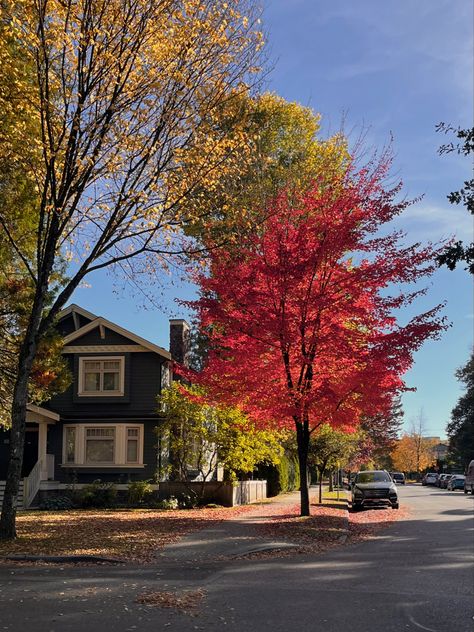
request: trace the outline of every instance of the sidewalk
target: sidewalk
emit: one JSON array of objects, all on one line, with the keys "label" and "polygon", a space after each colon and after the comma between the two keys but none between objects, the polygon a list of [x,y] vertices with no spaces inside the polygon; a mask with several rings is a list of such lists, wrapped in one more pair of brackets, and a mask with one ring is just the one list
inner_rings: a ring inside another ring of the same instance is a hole
[{"label": "sidewalk", "polygon": [[[190,563],[212,561],[217,559],[237,557],[244,555],[265,551],[298,548],[298,545],[282,539],[274,539],[261,535],[256,527],[266,522],[273,517],[282,517],[288,515],[285,509],[299,508],[300,498],[299,492],[291,492],[269,499],[263,503],[254,505],[249,512],[231,519],[222,522],[213,527],[187,535],[175,544],[165,546],[156,556],[157,561]],[[341,491],[339,503],[332,498],[327,507],[336,507],[342,510],[346,509],[346,519],[348,524],[347,496],[345,491]],[[316,487],[310,487],[310,504],[316,504],[318,491]],[[322,489],[327,492],[327,487]]]}]

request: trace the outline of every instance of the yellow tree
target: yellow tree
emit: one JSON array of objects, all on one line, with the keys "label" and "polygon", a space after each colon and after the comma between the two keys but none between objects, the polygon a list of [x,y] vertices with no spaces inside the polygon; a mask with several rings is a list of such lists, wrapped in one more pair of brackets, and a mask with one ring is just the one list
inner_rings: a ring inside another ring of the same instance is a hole
[{"label": "yellow tree", "polygon": [[435,441],[420,436],[415,433],[411,433],[402,435],[395,447],[392,453],[393,464],[395,469],[405,472],[415,472],[418,474],[433,465],[436,459],[433,450]]},{"label": "yellow tree", "polygon": [[[240,160],[239,169],[227,170],[212,188],[199,187],[185,200],[194,216],[199,208],[201,220],[187,227],[193,235],[215,244],[220,242],[239,243],[241,234],[260,225],[268,211],[267,204],[282,190],[303,192],[314,180],[333,182],[336,174],[344,172],[349,165],[349,156],[345,137],[338,133],[326,139],[321,138],[320,115],[296,102],[290,102],[270,92],[255,96],[241,92],[233,99],[222,104],[215,116],[202,130],[209,139],[229,128],[235,128],[235,120],[240,121],[240,127],[235,133],[240,135],[240,144],[245,144],[244,160]],[[177,190],[182,179],[178,170],[174,175]]]},{"label": "yellow tree", "polygon": [[[14,94],[0,89],[1,108],[25,112],[25,121],[13,125],[4,151],[32,177],[37,198],[32,229],[36,236],[33,249],[25,244],[22,230],[7,207],[0,211],[0,241],[7,240],[33,287],[32,298],[27,310],[25,332],[20,345],[13,395],[9,468],[0,523],[0,538],[15,537],[16,504],[22,463],[28,384],[40,341],[58,313],[87,274],[111,266],[118,266],[125,275],[157,270],[167,258],[194,248],[180,239],[182,229],[202,220],[199,209],[183,203],[199,189],[212,190],[225,172],[246,163],[247,147],[236,118],[231,127],[209,137],[201,132],[216,117],[223,102],[250,89],[263,40],[251,0],[35,0],[7,0],[2,3],[1,75],[10,64],[16,69]],[[16,62],[11,48],[21,50],[27,66],[35,68],[32,75]],[[59,274],[65,256],[72,260],[67,276]]]}]

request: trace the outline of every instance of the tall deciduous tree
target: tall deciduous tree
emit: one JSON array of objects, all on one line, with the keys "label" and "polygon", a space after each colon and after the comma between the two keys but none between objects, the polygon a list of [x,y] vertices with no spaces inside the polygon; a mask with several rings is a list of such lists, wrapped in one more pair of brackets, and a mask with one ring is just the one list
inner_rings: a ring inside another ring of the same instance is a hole
[{"label": "tall deciduous tree", "polygon": [[[188,250],[179,233],[202,218],[182,202],[199,187],[213,188],[228,168],[237,169],[246,160],[246,144],[237,128],[238,120],[224,130],[212,125],[223,103],[249,88],[262,40],[251,0],[229,2],[210,0],[74,0],[7,1],[2,3],[2,66],[15,62],[5,41],[13,41],[33,65],[33,76],[18,69],[15,79],[15,102],[7,91],[0,91],[0,97],[12,109],[25,109],[35,122],[30,126],[15,125],[11,147],[12,158],[30,172],[38,195],[33,227],[36,237],[33,251],[24,244],[21,228],[6,208],[0,215],[1,240],[7,240],[31,281],[34,290],[19,351],[12,407],[11,450],[0,527],[0,538],[14,537],[16,504],[22,462],[28,384],[40,340],[86,274],[115,265],[127,276],[157,269],[171,255]],[[72,260],[66,277],[57,273],[65,255]],[[38,163],[30,161],[31,150],[39,155]]]},{"label": "tall deciduous tree", "polygon": [[410,432],[403,435],[397,443],[393,451],[392,456],[394,468],[400,471],[410,473],[416,473],[418,477],[421,472],[433,465],[436,461],[436,457],[433,449],[435,444],[435,441],[422,436],[417,433]]},{"label": "tall deciduous tree", "polygon": [[308,516],[307,458],[310,435],[323,423],[341,427],[353,427],[364,416],[376,415],[390,407],[395,393],[405,388],[401,375],[410,367],[413,354],[427,338],[438,336],[444,326],[437,307],[403,324],[397,323],[396,310],[412,302],[422,290],[400,291],[394,296],[386,294],[389,284],[415,283],[433,271],[435,251],[431,246],[400,246],[398,234],[376,237],[376,231],[405,208],[406,204],[394,202],[400,187],[388,190],[382,184],[389,168],[387,159],[370,167],[325,179],[323,174],[298,200],[283,193],[276,198],[261,230],[243,239],[239,253],[218,251],[212,252],[210,270],[197,276],[203,295],[196,305],[203,328],[210,327],[211,351],[208,364],[199,379],[218,400],[238,404],[263,422],[271,418],[276,426],[292,426],[296,432],[301,480],[301,513]]}]

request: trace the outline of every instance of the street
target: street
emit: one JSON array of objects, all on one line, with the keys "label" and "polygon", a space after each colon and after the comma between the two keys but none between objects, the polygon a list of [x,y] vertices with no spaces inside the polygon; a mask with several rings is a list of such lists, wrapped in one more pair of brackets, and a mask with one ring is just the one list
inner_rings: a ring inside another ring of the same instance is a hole
[{"label": "street", "polygon": [[[268,560],[229,561],[197,566],[191,563],[178,567],[54,567],[0,566],[0,630],[18,631],[27,629],[39,632],[88,631],[108,626],[119,632],[134,630],[231,630],[237,632],[281,631],[372,632],[392,632],[424,630],[430,632],[472,632],[474,624],[474,546],[473,495],[408,485],[398,487],[402,506],[411,508],[409,517],[380,532],[375,539],[342,547],[313,558],[297,556]],[[205,590],[201,611],[193,615],[136,604],[135,598],[147,591]]]}]

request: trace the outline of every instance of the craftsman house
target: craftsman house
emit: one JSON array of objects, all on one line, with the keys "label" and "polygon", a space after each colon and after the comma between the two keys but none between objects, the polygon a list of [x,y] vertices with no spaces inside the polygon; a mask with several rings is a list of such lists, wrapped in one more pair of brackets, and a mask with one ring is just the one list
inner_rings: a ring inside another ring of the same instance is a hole
[{"label": "craftsman house", "polygon": [[[99,478],[104,481],[123,482],[154,479],[160,471],[162,453],[155,428],[160,424],[156,398],[172,378],[172,359],[186,364],[189,340],[189,327],[184,320],[170,320],[170,352],[109,321],[72,304],[60,313],[58,327],[65,340],[64,353],[68,360],[73,377],[72,385],[64,392],[40,407],[29,405],[28,410],[23,470],[24,484],[22,503],[28,507],[40,490],[58,490],[73,482],[78,484],[90,482]],[[9,445],[8,431],[2,431],[0,435],[0,506],[2,500]]]}]

